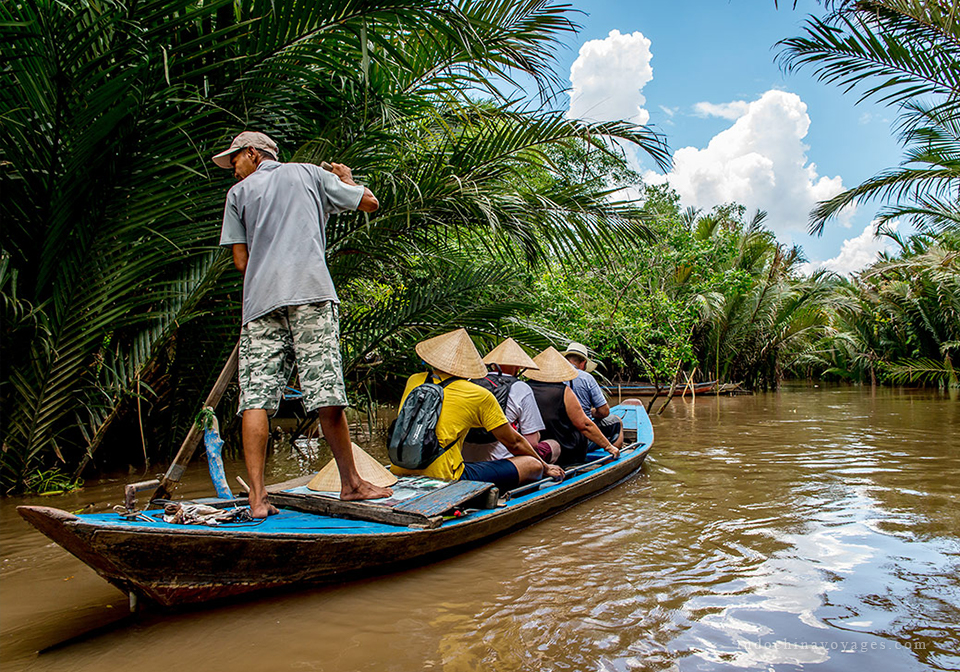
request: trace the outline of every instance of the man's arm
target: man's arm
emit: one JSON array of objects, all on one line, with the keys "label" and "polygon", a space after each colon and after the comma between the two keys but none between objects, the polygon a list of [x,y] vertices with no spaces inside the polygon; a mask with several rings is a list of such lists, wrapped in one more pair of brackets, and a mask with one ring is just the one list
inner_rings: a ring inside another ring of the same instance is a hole
[{"label": "man's arm", "polygon": [[619,451],[602,433],[596,425],[585,414],[576,396],[570,387],[566,387],[564,394],[564,403],[567,414],[578,431],[599,446],[603,447],[608,452],[615,457],[619,457]]},{"label": "man's arm", "polygon": [[[378,200],[369,188],[363,186],[364,192],[357,209],[364,212],[375,212],[379,206]],[[344,164],[332,163],[330,169],[340,180],[346,184],[356,186],[360,186],[352,179],[352,170]]]},{"label": "man's arm", "polygon": [[247,245],[243,243],[232,244],[232,251],[234,264],[238,271],[243,275],[245,275],[248,259],[249,258]]},{"label": "man's arm", "polygon": [[594,377],[590,374],[589,381],[589,392],[593,418],[597,420],[602,419],[608,416],[610,412],[609,405],[601,388]]},{"label": "man's arm", "polygon": [[542,459],[523,436],[516,432],[508,422],[490,431],[495,438],[507,448],[513,454],[519,456],[529,456],[539,461],[542,465],[544,474],[552,478],[559,480],[563,478],[564,470],[556,465],[546,463]]},{"label": "man's arm", "polygon": [[369,188],[364,187],[364,194],[358,207],[358,210],[369,213],[375,212],[379,207],[378,199],[374,195]]}]

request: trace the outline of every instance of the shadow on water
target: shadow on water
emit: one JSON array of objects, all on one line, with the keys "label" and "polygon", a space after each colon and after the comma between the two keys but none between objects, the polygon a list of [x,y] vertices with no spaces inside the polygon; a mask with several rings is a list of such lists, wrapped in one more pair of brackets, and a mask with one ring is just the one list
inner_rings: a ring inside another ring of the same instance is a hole
[{"label": "shadow on water", "polygon": [[[940,670],[959,669],[960,519],[960,404],[930,393],[842,388],[805,388],[749,397],[687,400],[672,404],[656,422],[657,441],[641,475],[617,488],[530,528],[443,562],[385,577],[225,605],[205,611],[156,615],[112,626],[127,610],[126,598],[69,555],[26,526],[12,510],[19,501],[0,502],[2,669],[61,670],[169,669],[172,657],[196,669],[423,670]],[[41,502],[74,511],[87,506],[100,511],[119,500],[121,485],[118,481],[91,485],[82,494]],[[303,454],[276,454],[270,463],[276,481],[303,467]],[[197,467],[182,489],[185,497],[209,493],[210,485]],[[37,651],[99,626],[100,630],[38,655]],[[242,465],[230,463],[227,475],[242,473]]]}]

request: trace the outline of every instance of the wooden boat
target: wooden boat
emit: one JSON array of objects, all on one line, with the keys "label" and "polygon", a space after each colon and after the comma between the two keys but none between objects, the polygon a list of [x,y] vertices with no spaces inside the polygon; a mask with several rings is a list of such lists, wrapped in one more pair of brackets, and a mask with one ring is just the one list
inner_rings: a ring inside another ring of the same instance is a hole
[{"label": "wooden boat", "polygon": [[[649,383],[632,383],[616,385],[601,386],[602,390],[609,394],[618,394],[633,396],[653,396],[657,391],[657,387]],[[692,384],[677,384],[675,395],[680,396],[688,395],[692,392],[698,395],[717,393],[720,387],[717,380]],[[663,396],[669,394],[670,384],[660,387],[659,394]]]},{"label": "wooden boat", "polygon": [[[711,396],[753,394],[748,390],[743,388],[740,383],[720,383],[716,381],[708,381],[690,385],[678,384],[674,395],[678,397],[689,396],[694,393],[698,395]],[[647,397],[654,396],[657,392],[656,386],[648,383],[625,383],[616,385],[601,386],[602,390],[609,395],[618,395],[621,399],[625,396],[636,396]],[[671,387],[667,385],[660,387],[659,396],[668,396]],[[624,399],[622,403],[627,403]]]},{"label": "wooden boat", "polygon": [[[250,523],[215,527],[167,523],[162,520],[162,509],[131,514],[111,513],[76,515],[50,507],[22,506],[17,509],[27,521],[131,597],[131,606],[141,597],[163,606],[201,603],[253,592],[309,584],[337,582],[429,562],[517,530],[621,483],[639,470],[653,443],[653,430],[641,406],[637,442],[626,447],[616,461],[603,451],[592,453],[585,464],[567,470],[567,477],[559,484],[548,479],[491,498],[490,484],[460,482],[392,507],[370,502],[344,502],[305,491],[304,480],[271,487],[271,501],[282,509],[280,514]],[[246,500],[210,500],[203,503],[223,507],[246,504]],[[481,508],[485,499],[492,508]]]}]

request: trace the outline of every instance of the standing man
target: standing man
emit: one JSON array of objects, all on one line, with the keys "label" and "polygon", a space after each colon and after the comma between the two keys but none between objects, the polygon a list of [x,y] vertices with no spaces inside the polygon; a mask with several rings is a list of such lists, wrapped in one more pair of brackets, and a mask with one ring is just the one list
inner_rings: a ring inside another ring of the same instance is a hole
[{"label": "standing man", "polygon": [[361,480],[355,465],[347,421],[343,410],[347,403],[339,344],[339,301],[325,262],[326,239],[325,226],[330,215],[355,210],[374,212],[379,203],[370,190],[353,182],[351,168],[335,163],[329,171],[311,164],[280,163],[277,145],[262,132],[244,132],[235,137],[229,148],[212,158],[219,167],[232,170],[238,181],[227,194],[220,245],[232,248],[234,264],[243,276],[243,301],[239,356],[240,404],[244,455],[250,482],[249,499],[252,517],[262,518],[279,512],[267,500],[264,477],[270,413],[275,411],[295,363],[298,369],[307,413],[317,409],[321,428],[333,452],[341,477],[341,500],[375,499],[390,496],[392,491]]},{"label": "standing man", "polygon": [[597,369],[597,363],[589,359],[586,345],[572,341],[562,354],[578,372],[577,377],[568,383],[573,390],[585,414],[592,419],[600,430],[617,449],[621,448],[623,443],[622,419],[617,416],[611,416],[609,405],[599,385],[591,373]]}]

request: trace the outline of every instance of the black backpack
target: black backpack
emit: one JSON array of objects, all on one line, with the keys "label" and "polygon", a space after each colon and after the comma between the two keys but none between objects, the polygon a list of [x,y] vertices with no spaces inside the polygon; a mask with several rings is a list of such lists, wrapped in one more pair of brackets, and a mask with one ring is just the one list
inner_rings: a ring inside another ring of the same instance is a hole
[{"label": "black backpack", "polygon": [[439,383],[434,382],[431,373],[424,382],[413,389],[405,399],[398,416],[390,428],[388,446],[389,456],[392,463],[402,468],[414,470],[424,469],[454,444],[456,440],[447,446],[440,446],[435,432],[443,401],[445,387],[459,378],[451,377]]},{"label": "black backpack", "polygon": [[[516,377],[504,374],[490,373],[486,377],[470,381],[492,392],[501,408],[505,412],[510,389],[514,383],[519,382]],[[497,440],[493,434],[482,428],[474,428],[469,431],[465,441],[470,443],[481,444],[493,443]]]}]

